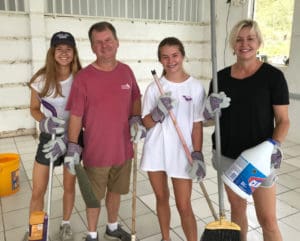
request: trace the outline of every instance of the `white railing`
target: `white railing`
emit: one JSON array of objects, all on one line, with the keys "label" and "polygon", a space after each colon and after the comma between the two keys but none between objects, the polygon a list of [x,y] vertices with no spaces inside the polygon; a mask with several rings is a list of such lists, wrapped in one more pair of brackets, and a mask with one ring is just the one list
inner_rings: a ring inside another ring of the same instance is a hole
[{"label": "white railing", "polygon": [[45,12],[48,14],[61,14],[74,15],[97,16],[122,18],[143,19],[170,21],[193,22],[199,22],[202,20],[201,15],[203,11],[205,3],[209,4],[209,2],[204,0],[45,0]]},{"label": "white railing", "polygon": [[0,11],[9,11],[20,12],[24,12],[26,9],[24,1],[26,0],[0,0]]}]

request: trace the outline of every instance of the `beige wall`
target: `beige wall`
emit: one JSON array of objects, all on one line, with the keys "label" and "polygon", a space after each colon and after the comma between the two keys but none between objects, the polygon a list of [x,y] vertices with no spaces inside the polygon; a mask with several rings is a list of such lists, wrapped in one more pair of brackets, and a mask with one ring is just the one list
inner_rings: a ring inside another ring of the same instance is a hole
[{"label": "beige wall", "polygon": [[[210,11],[208,6],[200,13],[204,22],[197,24],[188,24],[184,23],[134,20],[118,19],[107,19],[90,17],[58,16],[48,16],[44,14],[44,1],[28,0],[29,13],[11,13],[0,12],[0,120],[0,137],[26,134],[35,132],[35,123],[29,112],[29,90],[26,84],[34,72],[44,64],[45,57],[51,35],[56,31],[63,30],[72,32],[76,38],[81,60],[84,66],[94,60],[94,56],[90,49],[87,33],[89,26],[95,22],[104,20],[111,21],[115,26],[118,32],[120,43],[118,58],[131,66],[137,78],[142,93],[151,80],[150,70],[156,69],[159,74],[162,68],[157,61],[156,52],[159,41],[166,36],[176,36],[184,42],[187,54],[185,67],[188,72],[202,80],[207,89],[211,76],[210,47]],[[239,20],[251,16],[251,7],[252,1],[232,1],[231,6],[224,1],[216,1],[217,60],[218,70],[234,62],[234,57],[226,41],[229,29]],[[291,95],[290,115],[291,121],[291,128],[288,139],[300,141],[300,131],[298,127],[300,112],[299,98],[300,94],[300,86],[297,76],[300,60],[300,1],[295,1],[295,9],[290,58],[290,65],[283,69],[289,84]]]},{"label": "beige wall", "polygon": [[35,0],[29,0],[29,13],[8,13],[0,12],[0,22],[5,24],[0,25],[0,103],[0,137],[28,134],[35,133],[35,122],[29,112],[30,91],[26,84],[34,73],[43,65],[51,36],[54,32],[62,30],[71,32],[76,38],[81,61],[84,67],[95,59],[91,51],[87,33],[90,26],[95,22],[104,20],[112,22],[117,30],[120,43],[118,54],[118,59],[130,65],[134,72],[143,93],[150,80],[152,82],[151,70],[155,68],[159,74],[162,68],[157,60],[156,52],[158,44],[164,37],[175,36],[182,40],[185,46],[187,55],[185,67],[189,73],[203,80],[206,87],[211,75],[210,58],[210,36],[204,33],[209,32],[209,23],[189,24],[170,22],[166,23],[155,21],[136,21],[121,19],[105,19],[97,17],[50,16],[44,15],[42,0],[37,6]]},{"label": "beige wall", "polygon": [[299,75],[300,65],[300,10],[300,1],[295,0],[294,3],[295,4],[294,9],[293,23],[292,32],[291,45],[289,58],[289,66],[285,68],[284,72],[286,77],[288,81],[290,94],[290,104],[289,113],[291,124],[290,130],[288,136],[289,139],[296,142],[300,142],[300,87],[300,79]]}]

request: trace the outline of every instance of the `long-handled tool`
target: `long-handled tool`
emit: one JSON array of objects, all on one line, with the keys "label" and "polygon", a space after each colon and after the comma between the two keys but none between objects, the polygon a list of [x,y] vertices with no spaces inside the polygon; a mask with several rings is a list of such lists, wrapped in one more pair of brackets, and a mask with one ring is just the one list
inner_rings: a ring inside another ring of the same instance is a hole
[{"label": "long-handled tool", "polygon": [[[218,165],[217,170],[218,187],[219,201],[219,213],[220,217],[217,221],[209,223],[205,228],[203,235],[202,233],[201,241],[240,241],[240,227],[236,224],[232,222],[225,219],[224,196],[223,183],[221,177],[222,166],[221,163],[221,150],[220,129],[219,114],[217,111],[214,118],[215,122],[215,129],[216,151],[216,156]],[[217,67],[216,58],[216,43],[215,20],[215,1],[211,0],[210,10],[211,24],[211,46],[212,62],[213,84],[213,92],[218,93]]]},{"label": "long-handled tool", "polygon": [[[169,114],[173,122],[174,126],[176,130],[180,140],[182,144],[186,155],[190,164],[193,165],[193,161],[192,157],[182,133],[181,130],[178,125],[177,122],[176,118],[172,110],[169,110]],[[214,209],[213,205],[209,197],[203,182],[201,182],[203,181],[199,182],[201,189],[210,209],[211,212],[215,219],[216,221],[218,217],[215,210]],[[156,85],[157,85],[159,90],[162,96],[164,93],[164,91],[159,80],[155,70],[152,70],[151,72],[155,81]]]},{"label": "long-handled tool", "polygon": [[80,163],[75,165],[75,169],[79,187],[82,195],[82,197],[85,203],[87,208],[99,208],[100,206],[100,202],[96,197],[92,189],[92,187],[87,174],[83,166]]},{"label": "long-handled tool", "polygon": [[[80,161],[78,164],[75,164],[75,170],[78,182],[78,183],[82,196],[87,208],[99,208],[100,206],[100,202],[96,197],[93,191],[91,183],[85,170]],[[82,129],[79,135],[78,140],[78,145],[80,145],[83,149],[84,147],[84,142],[83,137],[84,133],[84,129]]]},{"label": "long-handled tool", "polygon": [[137,177],[137,158],[138,146],[135,142],[133,147],[134,149],[133,167],[133,175],[132,192],[132,218],[131,235],[131,241],[135,241],[136,239],[136,195]]},{"label": "long-handled tool", "polygon": [[[46,234],[46,241],[50,240],[49,239],[50,233],[50,226],[51,208],[52,192],[53,180],[54,162],[55,160],[50,159],[49,170],[48,188],[47,203],[47,214],[46,225],[47,229]],[[52,116],[57,117],[57,112],[54,106],[53,106],[49,103],[43,100],[41,100],[41,104],[46,108],[52,113]],[[53,134],[51,134],[51,140],[54,141],[56,137],[55,133]]]},{"label": "long-handled tool", "polygon": [[[54,162],[56,160],[50,160],[49,171],[48,188],[47,206],[47,218],[48,216],[47,224],[47,228],[46,241],[50,240],[49,239],[50,233],[50,226],[51,208],[52,192],[53,180]],[[51,140],[54,141],[55,139],[55,134],[52,134],[51,136]]]},{"label": "long-handled tool", "polygon": [[[55,160],[51,159],[49,165],[48,191],[47,204],[47,212],[41,211],[35,211],[30,214],[29,236],[28,240],[40,240],[47,241],[49,240],[50,230],[51,205],[52,195],[53,178],[54,164]],[[42,105],[52,113],[52,116],[57,117],[57,113],[55,107],[53,106],[49,103],[43,100],[38,96],[38,98],[41,102]],[[55,141],[56,136],[54,132],[52,135],[51,133],[51,141]]]},{"label": "long-handled tool", "polygon": [[[87,208],[98,208],[100,207],[100,203],[98,199],[96,197],[92,189],[91,183],[85,170],[81,163],[79,163],[75,165],[75,170],[79,186],[82,196]],[[39,97],[38,97],[41,102],[42,105],[51,112],[53,116],[57,117],[57,113],[55,107],[53,106],[49,103]],[[81,131],[78,140],[78,144],[82,146],[83,148],[83,135],[84,131],[82,129]]]},{"label": "long-handled tool", "polygon": [[[53,177],[54,161],[56,160],[50,160],[49,169],[48,187],[47,208],[47,212],[41,211],[35,211],[30,214],[29,229],[28,241],[29,240],[38,240],[47,241],[49,240],[50,230],[50,226],[51,206]],[[55,139],[55,134],[51,134],[51,140],[54,141]]]}]

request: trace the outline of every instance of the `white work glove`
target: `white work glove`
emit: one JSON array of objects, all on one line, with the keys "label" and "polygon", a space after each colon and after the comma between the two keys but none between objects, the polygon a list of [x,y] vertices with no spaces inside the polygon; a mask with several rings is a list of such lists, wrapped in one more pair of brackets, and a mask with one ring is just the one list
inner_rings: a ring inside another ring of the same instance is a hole
[{"label": "white work glove", "polygon": [[50,116],[52,117],[46,117],[42,119],[39,123],[39,125],[40,131],[45,133],[52,134],[63,134],[65,131],[65,120],[56,117]]},{"label": "white work glove", "polygon": [[159,97],[157,105],[152,111],[151,114],[152,118],[155,122],[159,122],[162,123],[165,118],[168,114],[169,110],[173,109],[175,105],[176,101],[176,100],[171,97],[171,92],[167,92]]},{"label": "white work glove", "polygon": [[142,121],[140,116],[132,116],[129,120],[130,129],[131,139],[132,142],[137,143],[143,138],[146,137],[146,128],[143,126]]},{"label": "white work glove", "polygon": [[193,179],[197,179],[197,181],[201,181],[206,175],[206,166],[204,160],[204,158],[202,152],[198,151],[195,151],[191,153],[191,156],[193,160],[193,164],[188,164],[188,167],[187,165],[186,170],[189,176]]},{"label": "white work glove", "polygon": [[82,147],[79,145],[75,143],[69,142],[68,145],[68,147],[66,155],[64,159],[64,164],[67,168],[69,172],[73,175],[76,175],[75,169],[75,165],[78,165],[80,162],[80,156],[82,151]]},{"label": "white work glove", "polygon": [[43,145],[43,152],[46,153],[48,153],[44,156],[51,161],[49,162],[53,162],[66,153],[66,147],[67,141],[68,141],[66,136],[64,135],[60,137],[59,137],[54,140],[50,140],[50,141]]},{"label": "white work glove", "polygon": [[271,167],[275,169],[279,169],[281,164],[282,158],[283,160],[283,155],[282,151],[280,147],[280,143],[279,142],[275,140],[270,138],[269,140],[274,144],[274,148],[271,156]]},{"label": "white work glove", "polygon": [[208,97],[205,104],[204,116],[206,120],[213,119],[215,115],[216,112],[220,113],[222,108],[227,108],[230,104],[231,99],[229,97],[228,98],[224,92],[221,92],[217,93],[213,93],[210,95]]}]

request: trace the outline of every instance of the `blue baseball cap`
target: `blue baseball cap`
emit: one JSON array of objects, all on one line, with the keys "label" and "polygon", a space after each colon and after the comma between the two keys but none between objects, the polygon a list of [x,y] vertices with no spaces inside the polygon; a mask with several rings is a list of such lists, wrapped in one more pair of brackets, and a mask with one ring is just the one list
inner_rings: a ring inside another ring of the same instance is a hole
[{"label": "blue baseball cap", "polygon": [[60,44],[66,44],[72,47],[75,47],[76,45],[75,40],[72,34],[68,32],[59,31],[59,32],[54,33],[51,39],[50,46],[53,47],[54,47]]}]

